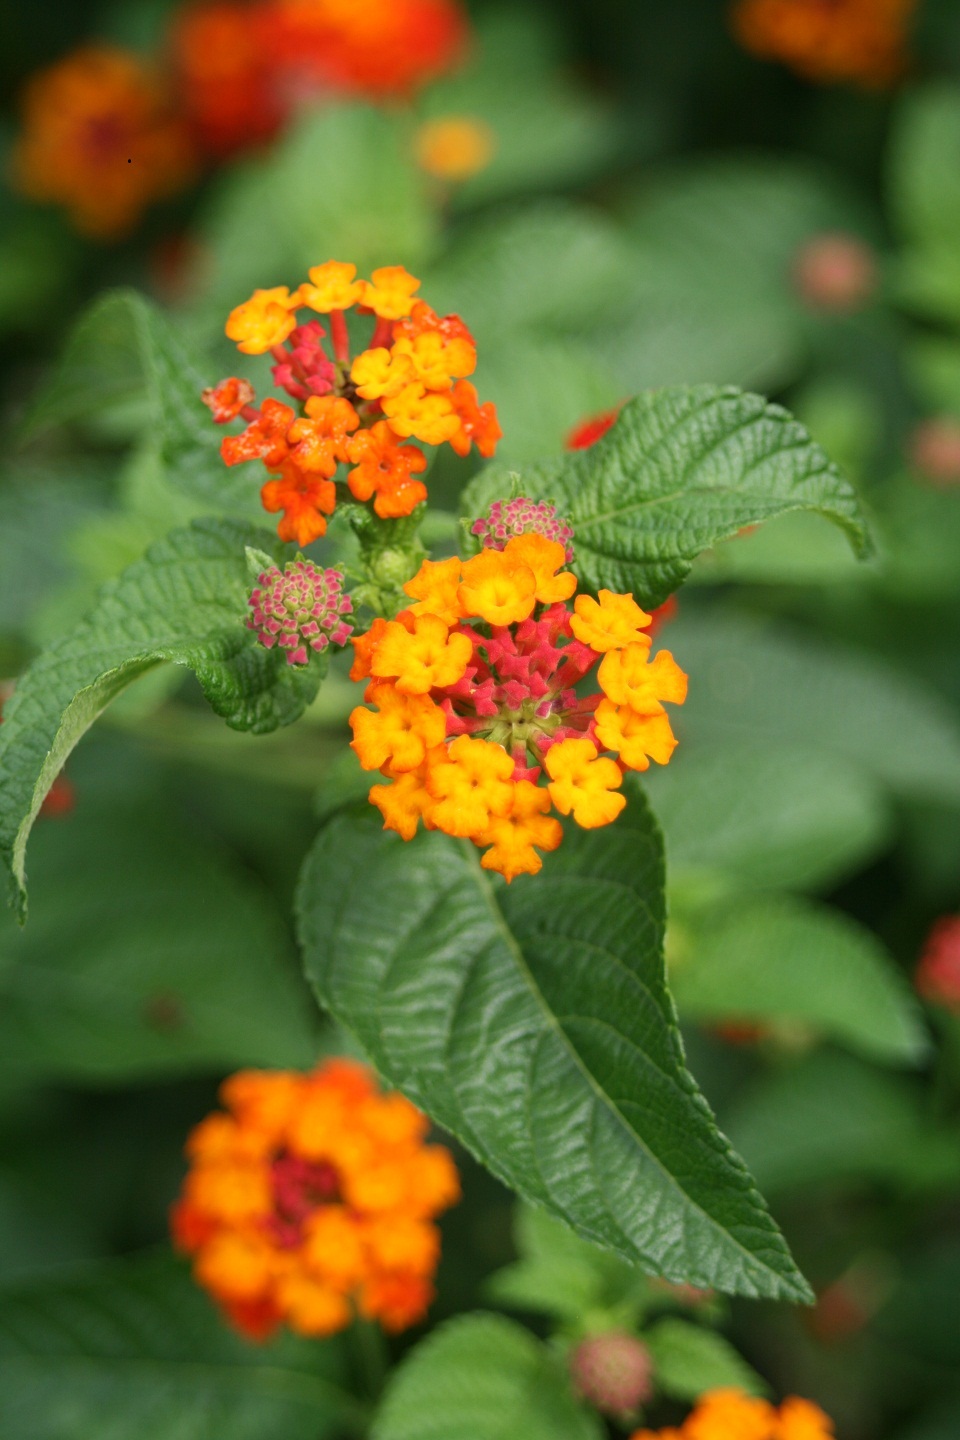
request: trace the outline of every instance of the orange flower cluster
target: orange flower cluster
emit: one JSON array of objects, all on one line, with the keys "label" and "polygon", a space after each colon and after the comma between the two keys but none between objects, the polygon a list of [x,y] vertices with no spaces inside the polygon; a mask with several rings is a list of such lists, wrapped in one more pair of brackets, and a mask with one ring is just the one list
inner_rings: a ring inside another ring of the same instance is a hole
[{"label": "orange flower cluster", "polygon": [[311,1073],[243,1071],[227,1080],[220,1091],[227,1112],[213,1112],[194,1129],[185,1148],[191,1167],[170,1217],[175,1244],[192,1257],[195,1277],[217,1300],[233,1324],[251,1339],[265,1339],[283,1322],[302,1335],[325,1336],[347,1327],[356,1313],[397,1332],[422,1319],[431,1301],[440,1243],[434,1217],[459,1199],[459,1181],[452,1157],[444,1147],[424,1144],[429,1121],[399,1093],[380,1094],[366,1066],[335,1058]]},{"label": "orange flower cluster", "polygon": [[193,153],[185,123],[174,114],[172,98],[153,69],[132,53],[107,45],[89,45],[35,75],[27,85],[23,105],[23,127],[12,153],[13,182],[29,198],[63,204],[77,230],[99,239],[119,239],[131,231],[150,202],[170,196],[188,183],[193,171]]},{"label": "orange flower cluster", "polygon": [[870,88],[889,86],[905,71],[907,63],[907,30],[918,0],[737,0],[731,15],[734,32],[745,48],[764,59],[780,60],[806,79],[826,83],[851,82]]},{"label": "orange flower cluster", "polygon": [[802,1398],[790,1397],[778,1408],[735,1389],[720,1389],[706,1393],[681,1427],[671,1427],[654,1432],[646,1429],[635,1432],[630,1440],[835,1440],[833,1423],[818,1406]]},{"label": "orange flower cluster", "polygon": [[[309,270],[309,280],[291,293],[287,287],[260,290],[231,313],[225,331],[244,354],[272,353],[274,379],[298,405],[298,410],[271,397],[255,410],[253,388],[232,376],[203,394],[217,424],[241,417],[248,422],[244,433],[224,439],[220,450],[228,466],[259,458],[273,477],[260,491],[266,510],[284,514],[277,530],[281,538],[305,546],[323,535],[338,498],[334,478],[340,465],[347,465],[346,488],[356,501],[369,502],[378,517],[394,519],[409,515],[428,495],[420,476],[428,465],[422,449],[402,442],[413,439],[434,447],[447,442],[462,456],[475,444],[482,456],[492,457],[501,433],[492,403],[479,404],[476,388],[465,379],[476,369],[476,345],[462,320],[454,315],[440,317],[415,294],[421,283],[401,266],[378,268],[370,281],[356,278],[356,266],[331,260]],[[376,317],[369,348],[351,358],[346,312]],[[318,320],[299,325],[296,312],[305,308],[329,318],[333,359],[322,346],[326,331]]]},{"label": "orange flower cluster", "polygon": [[456,0],[259,0],[198,0],[185,6],[175,20],[170,44],[185,109],[205,150],[216,159],[269,138],[280,127],[299,101],[329,94],[356,94],[373,100],[406,95],[453,66],[464,53],[468,32],[465,14]]},{"label": "orange flower cluster", "polygon": [[[393,620],[377,619],[367,634],[353,640],[357,656],[350,676],[368,680],[367,703],[352,712],[353,747],[365,770],[380,770],[388,783],[373,785],[369,798],[383,813],[384,826],[411,840],[421,819],[427,827],[468,839],[485,850],[481,864],[508,879],[542,869],[540,852],[557,849],[563,834],[551,806],[586,829],[610,824],[627,803],[620,790],[625,769],[646,770],[651,759],[667,764],[676,744],[663,702],[684,702],[687,679],[666,650],[650,657],[649,617],[629,595],[600,590],[598,598],[575,594],[578,580],[568,568],[564,543],[537,529],[500,541],[492,533],[477,556],[425,563],[403,589],[416,602]],[[598,691],[584,695],[577,689],[597,665]],[[524,500],[513,503],[532,512],[553,509]],[[548,783],[537,785],[543,769]]]}]

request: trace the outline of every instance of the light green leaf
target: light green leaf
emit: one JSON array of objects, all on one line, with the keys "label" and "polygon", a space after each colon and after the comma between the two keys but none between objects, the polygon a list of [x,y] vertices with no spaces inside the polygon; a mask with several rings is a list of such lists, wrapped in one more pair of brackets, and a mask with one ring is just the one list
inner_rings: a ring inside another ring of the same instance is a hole
[{"label": "light green leaf", "polygon": [[[673,765],[650,771],[645,781],[652,804],[665,833],[671,884],[692,875],[724,874],[750,886],[802,889],[832,884],[870,859],[890,836],[892,818],[877,782],[844,757],[803,745],[764,740],[749,744],[737,740],[694,743],[679,752]],[[681,637],[676,653],[688,664]],[[694,686],[701,679],[693,672]]]},{"label": "light green leaf", "polygon": [[[859,554],[869,553],[869,542],[856,493],[805,431],[786,411],[757,397],[724,387],[672,388],[644,393],[626,405],[612,429],[592,449],[522,468],[523,494],[552,500],[575,527],[576,568],[586,586],[633,592],[641,604],[657,605],[685,579],[698,553],[745,526],[795,510],[814,510],[844,528]],[[492,465],[469,486],[463,498],[464,514],[481,514],[491,500],[511,493],[509,472]]]},{"label": "light green leaf", "polygon": [[296,285],[306,278],[307,268],[333,258],[352,261],[364,275],[377,266],[402,263],[417,272],[435,245],[436,215],[427,200],[425,179],[416,166],[406,120],[383,109],[354,104],[326,105],[316,110],[307,109],[266,159],[252,160],[225,176],[200,224],[202,298],[198,312],[205,328],[221,328],[228,312],[256,289],[283,283]]},{"label": "light green leaf", "polygon": [[138,430],[155,436],[158,454],[169,479],[188,494],[218,511],[253,513],[257,508],[262,472],[255,466],[225,467],[219,452],[222,433],[199,397],[211,380],[204,378],[161,311],[144,296],[133,290],[116,290],[99,298],[73,328],[56,369],[36,396],[26,422],[26,434],[34,434],[63,423],[78,420],[125,402],[143,401],[146,410]]},{"label": "light green leaf", "polygon": [[747,1173],[720,1133],[687,1070],[663,971],[663,863],[660,836],[638,788],[631,787],[628,807],[615,826],[595,832],[572,831],[538,876],[503,886],[480,867],[477,849],[435,832],[408,844],[378,830],[370,816],[338,815],[322,832],[303,869],[298,896],[299,927],[308,973],[322,1003],[356,1038],[383,1075],[458,1137],[502,1180],[597,1244],[666,1279],[738,1293],[804,1299],[808,1292]]},{"label": "light green leaf", "polygon": [[515,1436],[530,1440],[601,1440],[601,1421],[577,1402],[559,1358],[522,1326],[501,1317],[477,1314],[462,1316],[443,1325],[409,1355],[392,1377],[371,1431],[371,1440],[500,1440]]},{"label": "light green leaf", "polygon": [[960,216],[960,88],[948,82],[927,85],[908,94],[902,102],[897,115],[890,151],[889,178],[890,199],[902,232],[910,239],[923,242],[945,241],[954,246]]},{"label": "light green leaf", "polygon": [[691,747],[717,741],[745,746],[795,743],[846,758],[897,793],[930,798],[942,803],[960,803],[960,726],[949,706],[918,679],[861,650],[729,612],[678,618],[669,629],[670,647],[692,679],[687,702],[674,718],[677,732]]},{"label": "light green leaf", "polygon": [[581,1322],[590,1311],[611,1308],[632,1300],[635,1309],[648,1290],[644,1277],[616,1256],[581,1239],[569,1227],[541,1210],[522,1205],[517,1207],[516,1237],[521,1259],[495,1273],[484,1288],[491,1299],[507,1307],[548,1314],[571,1323]]},{"label": "light green leaf", "polygon": [[[169,812],[159,789],[141,784],[118,800],[92,784],[91,765],[73,770],[78,800],[73,814],[40,822],[32,852],[34,922],[23,931],[9,915],[0,915],[0,1075],[106,1083],[158,1075],[223,1070],[243,1065],[309,1066],[317,1050],[305,993],[296,982],[282,921],[267,893],[234,870],[209,838],[198,840]],[[101,763],[116,764],[114,755],[100,756]]]},{"label": "light green leaf", "polygon": [[12,876],[22,912],[25,904],[24,858],[28,835],[44,798],[70,751],[111,700],[142,674],[166,660],[193,669],[213,709],[234,728],[262,733],[295,721],[315,695],[326,664],[322,655],[303,672],[287,666],[285,654],[260,647],[246,623],[251,585],[244,546],[257,546],[282,560],[286,549],[270,533],[238,522],[199,521],[152,546],[146,555],[105,587],[90,617],[39,656],[21,679],[0,728],[0,852]]},{"label": "light green leaf", "polygon": [[165,1256],[150,1257],[86,1267],[70,1279],[53,1276],[11,1286],[0,1293],[0,1431],[7,1440],[168,1440],[175,1435],[197,1440],[316,1440],[363,1430],[362,1407],[338,1384],[339,1350],[331,1343],[285,1341],[253,1347],[229,1332],[184,1269]]},{"label": "light green leaf", "polygon": [[935,1126],[924,1113],[921,1089],[912,1082],[870,1067],[851,1056],[823,1050],[762,1079],[739,1100],[725,1122],[765,1189],[780,1192],[829,1182],[872,1181],[898,1185],[908,1192],[954,1187],[960,1179],[960,1151],[955,1133]]},{"label": "light green leaf", "polygon": [[666,1317],[644,1332],[643,1339],[654,1359],[656,1386],[673,1399],[695,1402],[703,1393],[712,1389],[733,1387],[754,1395],[765,1395],[769,1388],[728,1341],[716,1332],[678,1318]]},{"label": "light green leaf", "polygon": [[833,1038],[866,1057],[890,1063],[917,1063],[930,1047],[917,1002],[892,958],[871,933],[838,910],[792,897],[739,899],[710,909],[684,924],[684,954],[669,976],[683,1018],[712,1023],[728,1021],[799,1022],[821,1036]]}]

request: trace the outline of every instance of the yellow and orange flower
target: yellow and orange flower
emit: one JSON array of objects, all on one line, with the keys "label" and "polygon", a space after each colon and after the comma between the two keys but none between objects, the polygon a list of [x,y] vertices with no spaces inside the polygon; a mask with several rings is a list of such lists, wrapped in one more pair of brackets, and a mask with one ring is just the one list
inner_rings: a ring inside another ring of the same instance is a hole
[{"label": "yellow and orange flower", "polygon": [[104,241],[122,238],[134,228],[148,204],[176,193],[190,181],[194,168],[193,150],[185,123],[174,114],[172,99],[157,73],[136,55],[109,45],[88,45],[34,75],[26,87],[23,104],[23,129],[12,150],[12,174],[15,185],[31,199],[63,204],[78,231]]},{"label": "yellow and orange flower", "polygon": [[252,1339],[264,1339],[283,1323],[302,1335],[323,1336],[345,1328],[356,1315],[379,1321],[389,1331],[400,1331],[422,1319],[431,1301],[440,1245],[435,1217],[459,1199],[459,1178],[449,1151],[425,1142],[428,1119],[398,1093],[380,1093],[368,1068],[344,1059],[326,1061],[314,1073],[242,1071],[227,1079],[220,1093],[226,1111],[212,1113],[193,1130],[186,1147],[191,1167],[170,1217],[176,1246],[192,1257],[195,1277],[216,1299],[234,1325]]},{"label": "yellow and orange flower", "polygon": [[[501,433],[492,403],[479,404],[476,389],[464,378],[475,371],[478,351],[468,329],[457,315],[441,317],[415,295],[421,283],[401,266],[381,267],[369,279],[358,278],[355,265],[332,260],[310,268],[309,279],[292,292],[287,286],[259,289],[227,317],[226,332],[243,354],[272,354],[274,379],[300,409],[268,397],[258,411],[250,383],[231,376],[203,392],[217,424],[243,418],[247,429],[222,441],[221,452],[228,466],[259,458],[273,477],[260,492],[266,509],[283,512],[279,535],[305,545],[322,535],[335,505],[337,468],[347,464],[346,491],[384,520],[406,517],[427,497],[426,485],[418,477],[427,469],[427,456],[410,439],[429,445],[447,443],[464,456],[474,444],[482,456],[492,457]],[[351,358],[346,311],[375,316],[369,347]],[[320,320],[299,321],[302,309],[323,317],[329,327],[332,359],[323,344],[327,332]]]},{"label": "yellow and orange flower", "polygon": [[779,1408],[765,1401],[731,1388],[714,1390],[703,1395],[683,1425],[654,1431],[644,1428],[633,1433],[629,1440],[834,1440],[834,1426],[828,1416],[812,1402],[798,1397],[788,1397]]},{"label": "yellow and orange flower", "polygon": [[871,89],[890,85],[904,73],[908,64],[907,41],[909,25],[918,0],[738,0],[730,14],[734,32],[745,48],[762,58],[781,61],[806,79],[824,83],[855,83]]},{"label": "yellow and orange flower", "polygon": [[[353,747],[364,769],[381,771],[387,783],[372,786],[370,800],[383,814],[384,826],[411,840],[419,824],[470,840],[485,851],[480,864],[508,879],[542,869],[541,852],[557,849],[563,833],[551,807],[586,829],[610,824],[627,803],[621,791],[624,769],[647,770],[652,759],[667,764],[676,744],[663,702],[684,703],[687,679],[668,651],[650,658],[649,617],[630,596],[600,590],[598,597],[574,596],[578,582],[569,568],[571,531],[551,507],[520,499],[496,505],[474,528],[484,545],[472,559],[427,560],[404,588],[414,603],[393,620],[377,619],[368,634],[356,637],[352,679],[369,681],[365,701],[352,712]],[[595,669],[600,691],[583,694],[583,682]]]}]

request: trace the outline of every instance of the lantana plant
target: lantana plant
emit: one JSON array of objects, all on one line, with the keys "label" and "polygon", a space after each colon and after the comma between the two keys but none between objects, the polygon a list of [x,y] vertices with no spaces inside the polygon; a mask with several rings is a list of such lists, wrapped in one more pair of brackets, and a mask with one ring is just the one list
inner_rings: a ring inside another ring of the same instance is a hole
[{"label": "lantana plant", "polygon": [[[107,587],[89,616],[39,655],[18,682],[0,728],[0,850],[23,918],[29,829],[68,754],[101,710],[131,682],[167,661],[191,669],[214,710],[236,729],[262,734],[300,720],[333,670],[326,724],[341,756],[321,777],[322,826],[300,873],[295,916],[307,976],[321,1004],[373,1069],[337,1058],[313,1072],[238,1073],[222,1090],[225,1111],[202,1121],[188,1142],[190,1170],[173,1217],[175,1240],[234,1325],[259,1338],[282,1326],[316,1337],[362,1321],[402,1330],[428,1310],[439,1253],[434,1219],[458,1198],[460,1180],[447,1148],[426,1141],[430,1122],[446,1131],[550,1224],[618,1267],[619,1302],[598,1299],[588,1329],[564,1334],[572,1359],[562,1404],[615,1408],[634,1423],[665,1362],[639,1356],[634,1284],[804,1302],[812,1295],[746,1167],[719,1129],[686,1063],[664,965],[665,855],[643,780],[650,764],[682,766],[686,672],[651,633],[699,554],[742,529],[791,510],[813,510],[842,527],[862,553],[870,546],[854,492],[800,424],[759,397],[715,385],[646,391],[592,424],[565,453],[516,470],[491,462],[502,434],[466,317],[435,313],[405,267],[387,264],[364,279],[350,261],[321,260],[299,285],[260,288],[225,317],[226,333],[244,356],[268,356],[280,397],[260,400],[244,375],[195,386],[177,340],[145,306],[137,316],[158,358],[160,452],[176,454],[181,482],[215,512],[210,496],[256,486],[276,529],[215,513],[174,530]],[[830,1430],[820,1411],[727,1395],[703,1403],[676,1434],[714,1440],[732,1415],[753,1415],[759,1440],[821,1440]],[[476,467],[462,497],[462,530],[433,503],[430,458],[445,445]],[[597,1350],[596,1333],[620,1337]],[[703,679],[690,665],[691,696]]]}]

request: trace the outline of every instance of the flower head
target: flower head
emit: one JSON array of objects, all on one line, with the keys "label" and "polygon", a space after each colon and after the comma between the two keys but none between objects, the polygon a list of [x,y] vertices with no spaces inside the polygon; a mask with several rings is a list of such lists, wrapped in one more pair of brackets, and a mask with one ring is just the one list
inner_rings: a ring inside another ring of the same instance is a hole
[{"label": "flower head", "polygon": [[502,551],[511,538],[530,533],[536,533],[563,545],[567,564],[571,564],[575,556],[572,543],[574,536],[573,526],[559,517],[556,507],[548,503],[538,503],[525,498],[518,498],[508,501],[494,501],[485,515],[477,519],[471,528],[471,533],[479,537],[482,547]]},{"label": "flower head", "polygon": [[134,229],[146,207],[181,190],[192,178],[195,162],[187,128],[175,112],[172,97],[156,72],[133,53],[108,45],[87,45],[35,75],[27,85],[23,103],[23,127],[12,153],[13,179],[18,188],[32,199],[63,204],[78,231],[102,240],[120,239]]},{"label": "flower head", "polygon": [[[492,456],[501,433],[492,404],[479,405],[475,388],[462,378],[474,372],[478,351],[468,329],[458,315],[440,316],[414,294],[421,283],[401,266],[380,268],[369,281],[358,277],[354,264],[331,260],[310,269],[309,279],[292,292],[286,285],[258,291],[230,313],[225,330],[243,354],[271,354],[273,378],[291,403],[268,397],[257,410],[250,383],[232,376],[203,393],[217,424],[243,418],[247,428],[224,439],[220,450],[228,466],[259,458],[272,477],[261,490],[264,507],[284,514],[277,533],[304,546],[323,535],[336,503],[340,466],[350,466],[340,493],[368,505],[381,520],[408,517],[428,496],[421,476],[428,467],[427,455],[409,439],[428,446],[449,443],[463,455],[475,444],[484,456]],[[369,346],[351,358],[347,310],[374,316]],[[328,317],[332,356],[326,352],[326,326],[315,318],[301,322],[297,313],[306,308]]]},{"label": "flower head", "polygon": [[191,1167],[171,1217],[175,1244],[193,1257],[195,1278],[216,1298],[232,1322],[252,1339],[264,1339],[282,1323],[301,1334],[323,1336],[345,1328],[356,1314],[379,1321],[387,1330],[401,1330],[421,1319],[433,1296],[432,1279],[439,1257],[439,1237],[433,1219],[459,1198],[458,1177],[448,1150],[424,1144],[427,1119],[400,1095],[379,1093],[368,1069],[347,1060],[329,1060],[311,1074],[246,1071],[232,1076],[220,1090],[225,1108],[198,1124],[186,1144]]},{"label": "flower head", "polygon": [[[652,759],[666,764],[676,743],[662,701],[683,702],[686,679],[668,654],[651,655],[643,625],[651,620],[630,597],[603,592],[603,599],[570,612],[577,579],[567,568],[564,541],[532,528],[466,560],[426,561],[404,588],[414,603],[391,621],[377,619],[367,635],[355,637],[354,679],[370,681],[365,700],[352,714],[353,747],[365,769],[380,770],[387,783],[373,786],[369,798],[382,812],[385,827],[411,840],[420,823],[472,841],[484,851],[481,864],[510,880],[542,868],[541,852],[556,850],[563,833],[551,807],[587,829],[611,823],[627,803],[620,792],[624,768],[646,770]],[[621,701],[585,685],[586,677],[613,658],[621,663],[613,682]],[[568,530],[552,511],[549,526],[563,536]],[[535,514],[537,507],[525,500],[517,503]],[[586,640],[575,632],[581,618]]]},{"label": "flower head", "polygon": [[288,664],[302,667],[308,663],[310,651],[321,652],[331,644],[346,645],[353,627],[343,618],[352,612],[351,598],[343,592],[343,575],[332,569],[323,570],[304,559],[290,562],[282,571],[274,566],[258,575],[258,584],[247,601],[254,613],[246,624],[257,632],[257,639],[266,649],[278,645],[285,650]]},{"label": "flower head", "polygon": [[806,79],[826,83],[850,82],[870,88],[889,86],[905,71],[907,28],[918,0],[740,0],[733,6],[731,18],[734,32],[745,48],[762,58],[781,61]]},{"label": "flower head", "polygon": [[415,154],[420,167],[428,174],[440,180],[455,183],[464,181],[486,168],[493,158],[497,148],[496,136],[487,123],[474,117],[451,115],[425,121],[415,135]]},{"label": "flower head", "polygon": [[960,1012],[960,914],[940,918],[929,932],[916,973],[916,989],[924,999]]},{"label": "flower head", "polygon": [[658,1431],[641,1430],[634,1433],[630,1440],[834,1440],[834,1427],[828,1416],[812,1402],[796,1397],[788,1397],[778,1409],[765,1400],[750,1396],[739,1390],[730,1388],[711,1391],[703,1395],[682,1426]]},{"label": "flower head", "polygon": [[176,12],[170,34],[171,60],[181,104],[200,149],[215,160],[221,161],[251,146],[270,140],[284,122],[289,108],[262,42],[266,7],[237,0],[191,0]]}]

